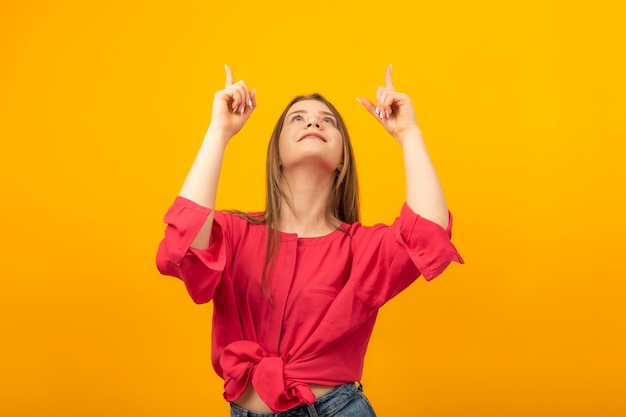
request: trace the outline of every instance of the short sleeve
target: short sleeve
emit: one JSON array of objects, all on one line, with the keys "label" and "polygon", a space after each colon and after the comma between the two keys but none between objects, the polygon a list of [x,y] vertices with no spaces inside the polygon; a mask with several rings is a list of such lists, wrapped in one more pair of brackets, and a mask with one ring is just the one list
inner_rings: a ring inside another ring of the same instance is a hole
[{"label": "short sleeve", "polygon": [[449,212],[449,223],[446,229],[414,212],[404,203],[399,217],[390,225],[377,225],[370,227],[356,227],[353,238],[353,268],[352,275],[358,278],[356,291],[365,303],[374,307],[379,307],[405,289],[421,275],[427,280],[431,280],[442,273],[452,261],[464,263],[451,241],[452,216]]},{"label": "short sleeve", "polygon": [[[164,219],[166,224],[165,235],[159,245],[156,260],[158,270],[163,274],[180,278],[184,283],[192,299],[197,303],[204,303],[211,300],[220,281],[227,257],[228,245],[225,235],[225,226],[227,222],[223,213],[202,206],[182,197],[177,197],[167,212]],[[191,244],[211,213],[214,215],[209,248],[204,249],[191,248]]]},{"label": "short sleeve", "polygon": [[430,280],[441,274],[453,260],[463,264],[463,260],[451,241],[451,234],[453,219],[452,214],[448,211],[449,219],[448,224],[445,229],[439,225],[414,213],[406,203],[402,207],[400,218],[394,224],[392,228],[396,236],[397,241],[401,243],[412,261],[426,280]]}]

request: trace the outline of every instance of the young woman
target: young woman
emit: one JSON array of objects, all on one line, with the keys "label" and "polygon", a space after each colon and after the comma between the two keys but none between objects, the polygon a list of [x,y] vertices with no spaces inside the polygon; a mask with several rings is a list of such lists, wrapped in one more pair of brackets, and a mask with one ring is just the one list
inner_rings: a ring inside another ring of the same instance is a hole
[{"label": "young woman", "polygon": [[210,126],[180,193],[165,216],[166,230],[157,255],[157,265],[161,273],[181,278],[195,303],[214,302],[212,361],[215,370],[224,380],[224,398],[231,403],[231,416],[375,416],[360,383],[365,352],[380,307],[422,275],[427,281],[442,273],[451,261],[463,262],[450,240],[451,219],[439,181],[424,144],[409,97],[394,90],[390,66],[386,71],[384,87],[378,87],[375,104],[364,98],[357,99],[399,143],[403,151],[406,174],[406,202],[394,224],[360,225],[355,163],[350,140],[342,118],[333,105],[318,94],[296,97],[286,108],[277,123],[269,143],[267,159],[267,199],[264,213],[223,212],[215,210],[215,199],[224,151],[230,139],[241,129],[257,106],[255,90],[250,90],[242,80],[234,83],[231,69],[226,66],[226,87],[215,94]]}]

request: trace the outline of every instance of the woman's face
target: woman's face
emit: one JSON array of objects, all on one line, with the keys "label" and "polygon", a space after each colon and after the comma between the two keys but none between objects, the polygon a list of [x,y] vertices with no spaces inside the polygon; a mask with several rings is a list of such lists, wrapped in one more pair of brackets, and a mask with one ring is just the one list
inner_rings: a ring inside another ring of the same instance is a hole
[{"label": "woman's face", "polygon": [[320,169],[332,172],[337,170],[342,162],[343,154],[343,139],[337,124],[337,119],[331,111],[324,103],[317,100],[303,100],[292,105],[287,112],[279,138],[279,152],[283,170],[289,170],[307,164],[317,165]]}]

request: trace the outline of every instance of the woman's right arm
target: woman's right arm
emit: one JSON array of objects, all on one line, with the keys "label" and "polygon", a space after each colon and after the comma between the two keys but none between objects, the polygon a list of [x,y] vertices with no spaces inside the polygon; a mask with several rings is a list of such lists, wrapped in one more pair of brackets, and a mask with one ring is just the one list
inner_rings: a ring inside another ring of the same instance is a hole
[{"label": "woman's right arm", "polygon": [[[233,82],[232,70],[226,65],[226,79],[225,88],[217,92],[214,97],[211,122],[197,155],[181,189],[179,195],[202,206],[214,209],[220,172],[224,153],[229,140],[242,128],[256,107],[256,95],[254,90],[249,90],[243,81]],[[213,210],[191,244],[193,248],[204,249],[208,248],[213,220]]]}]

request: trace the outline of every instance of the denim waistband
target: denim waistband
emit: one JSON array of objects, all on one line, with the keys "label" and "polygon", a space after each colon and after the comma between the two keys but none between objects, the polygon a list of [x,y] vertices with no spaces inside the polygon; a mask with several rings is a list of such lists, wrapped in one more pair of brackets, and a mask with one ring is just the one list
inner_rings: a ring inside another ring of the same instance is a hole
[{"label": "denim waistband", "polygon": [[328,414],[334,410],[341,407],[354,396],[357,392],[362,391],[362,386],[359,381],[358,383],[349,383],[335,387],[330,391],[317,399],[314,404],[310,405],[304,404],[283,412],[275,413],[271,413],[255,412],[244,409],[232,403],[231,404],[231,417],[307,417]]}]

